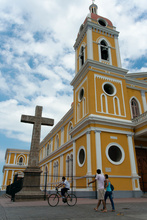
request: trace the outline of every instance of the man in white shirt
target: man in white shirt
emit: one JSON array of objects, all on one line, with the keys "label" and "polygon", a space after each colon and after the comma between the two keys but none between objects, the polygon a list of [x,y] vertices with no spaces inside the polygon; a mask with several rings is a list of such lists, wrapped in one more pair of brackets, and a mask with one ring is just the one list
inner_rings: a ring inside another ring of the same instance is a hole
[{"label": "man in white shirt", "polygon": [[63,175],[62,179],[62,183],[61,183],[56,187],[58,188],[63,186],[63,188],[61,188],[61,194],[64,199],[65,192],[67,192],[70,188],[70,184],[69,183]]},{"label": "man in white shirt", "polygon": [[97,169],[97,174],[95,178],[96,179],[88,183],[88,185],[97,181],[98,181],[98,203],[96,208],[93,209],[96,211],[97,211],[102,201],[103,205],[103,212],[107,212],[106,206],[104,198],[105,191],[104,190],[104,184],[105,178],[103,174],[101,174],[101,170],[99,169]]}]

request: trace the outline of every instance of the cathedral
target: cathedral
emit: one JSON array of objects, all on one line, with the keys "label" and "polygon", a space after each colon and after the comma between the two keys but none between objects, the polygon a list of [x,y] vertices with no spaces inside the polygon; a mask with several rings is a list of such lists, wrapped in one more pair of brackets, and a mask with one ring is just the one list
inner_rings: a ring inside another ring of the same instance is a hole
[{"label": "cathedral", "polygon": [[[39,156],[39,165],[42,171],[40,182],[42,191],[47,180],[47,191],[54,190],[55,186],[61,181],[61,177],[64,176],[71,182],[73,189],[79,196],[94,196],[96,190],[94,185],[89,187],[88,182],[92,180],[95,176],[97,169],[101,169],[102,173],[108,174],[111,181],[115,188],[115,198],[130,197],[140,197],[143,192],[147,192],[147,73],[128,73],[128,70],[122,68],[118,41],[119,33],[108,18],[98,15],[98,8],[96,4],[92,3],[89,8],[89,13],[80,27],[77,36],[74,46],[75,54],[75,75],[71,83],[73,90],[73,102],[70,109],[41,142]],[[6,190],[6,186],[13,182],[14,174],[19,171],[20,176],[23,175],[23,171],[26,167],[28,162],[29,152],[21,150],[7,149],[6,156],[6,163],[2,170],[4,171],[2,190]],[[44,178],[47,173],[47,179]]]}]

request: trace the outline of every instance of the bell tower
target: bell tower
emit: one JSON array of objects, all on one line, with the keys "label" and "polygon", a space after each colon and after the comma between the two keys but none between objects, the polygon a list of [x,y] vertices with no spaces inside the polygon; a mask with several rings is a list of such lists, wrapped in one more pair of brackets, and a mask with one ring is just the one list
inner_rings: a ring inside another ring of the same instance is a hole
[{"label": "bell tower", "polygon": [[95,115],[97,117],[116,117],[122,118],[126,117],[126,111],[124,99],[123,88],[123,82],[119,79],[124,77],[127,72],[127,70],[121,68],[121,63],[118,40],[119,33],[113,25],[111,21],[108,19],[99,15],[98,14],[98,7],[93,1],[89,8],[89,13],[84,21],[80,27],[74,46],[75,52],[75,76],[71,83],[73,87],[74,95],[74,116],[75,124],[82,123],[83,120],[91,115]]},{"label": "bell tower", "polygon": [[104,63],[110,65],[116,66],[117,67],[121,67],[121,62],[119,48],[118,40],[119,32],[118,33],[110,20],[101,16],[97,14],[98,8],[98,7],[93,1],[89,8],[90,13],[87,16],[85,20],[80,27],[74,47],[75,51],[75,69],[76,75],[80,70],[84,64],[87,60],[92,60],[98,62]]}]

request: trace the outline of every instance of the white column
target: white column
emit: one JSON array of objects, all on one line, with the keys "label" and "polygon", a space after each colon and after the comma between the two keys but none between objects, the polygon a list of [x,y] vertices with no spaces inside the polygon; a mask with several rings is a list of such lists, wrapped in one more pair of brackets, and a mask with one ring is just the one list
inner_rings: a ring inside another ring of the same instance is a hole
[{"label": "white column", "polygon": [[[133,190],[140,190],[139,179],[137,172],[135,160],[134,150],[132,138],[132,135],[128,135],[127,138],[128,136],[128,144],[129,150],[130,162],[131,166],[132,178],[132,182]],[[136,187],[135,181],[137,181],[137,185]]]},{"label": "white column", "polygon": [[147,103],[145,95],[145,91],[141,91],[142,100],[143,104],[144,112],[147,111]]},{"label": "white column", "polygon": [[13,181],[14,171],[14,169],[12,172],[11,179],[11,185]]},{"label": "white column", "polygon": [[53,152],[53,137],[51,140],[51,152]]},{"label": "white column", "polygon": [[122,68],[120,67],[122,67],[121,62],[120,52],[119,47],[118,38],[119,37],[115,36],[115,45],[116,51],[117,61],[118,67]]},{"label": "white column", "polygon": [[9,153],[8,164],[10,164],[11,153]]},{"label": "white column", "polygon": [[87,132],[86,136],[87,138],[87,175],[91,175],[92,171],[91,173],[91,147],[90,136],[90,132]]},{"label": "white column", "polygon": [[77,74],[77,49],[76,47],[75,54],[75,74]]},{"label": "white column", "polygon": [[60,157],[60,176],[63,176],[63,153]]},{"label": "white column", "polygon": [[64,143],[64,127],[62,127],[61,130],[61,145],[65,144]]},{"label": "white column", "polygon": [[74,178],[73,185],[75,189],[76,187],[76,182],[75,178],[76,174],[76,144],[74,140],[73,143],[73,180]]},{"label": "white column", "polygon": [[7,182],[8,174],[8,169],[6,172],[5,180],[5,184],[3,185],[7,186]]},{"label": "white column", "polygon": [[14,164],[16,164],[16,153],[14,159]]},{"label": "white column", "polygon": [[93,60],[93,48],[92,33],[92,28],[88,28],[87,33],[87,59],[89,59]]},{"label": "white column", "polygon": [[50,162],[49,171],[49,185],[51,182],[52,170],[52,161]]},{"label": "white column", "polygon": [[97,169],[101,169],[101,171],[103,174],[102,169],[102,162],[101,147],[101,131],[95,131],[95,135],[96,145],[96,155]]}]

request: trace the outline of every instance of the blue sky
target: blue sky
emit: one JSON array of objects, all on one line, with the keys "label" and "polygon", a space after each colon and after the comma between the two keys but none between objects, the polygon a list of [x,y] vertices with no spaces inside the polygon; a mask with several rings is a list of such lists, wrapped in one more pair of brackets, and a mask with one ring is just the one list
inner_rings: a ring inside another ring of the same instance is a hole
[{"label": "blue sky", "polygon": [[[89,12],[89,6],[92,0],[76,0],[72,1],[66,0],[27,0],[23,1],[17,0],[0,0],[0,93],[0,186],[2,183],[2,170],[4,163],[5,152],[7,148],[16,148],[29,149],[31,140],[32,129],[32,125],[28,124],[24,124],[20,122],[21,114],[25,114],[34,115],[36,105],[43,105],[43,117],[55,118],[55,124],[59,121],[64,114],[69,110],[73,100],[72,93],[72,89],[70,83],[74,76],[75,58],[73,46],[79,29]],[[147,46],[146,42],[147,36],[147,0],[134,0],[130,1],[126,0],[118,1],[120,0],[96,0],[95,2],[98,6],[98,14],[104,17],[109,18],[120,33],[119,41],[122,64],[122,67],[127,69],[131,72],[147,72]],[[42,126],[42,138],[49,132],[51,128]]]}]

